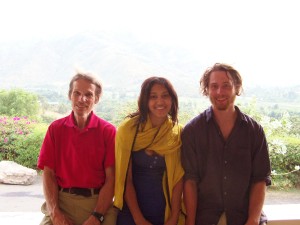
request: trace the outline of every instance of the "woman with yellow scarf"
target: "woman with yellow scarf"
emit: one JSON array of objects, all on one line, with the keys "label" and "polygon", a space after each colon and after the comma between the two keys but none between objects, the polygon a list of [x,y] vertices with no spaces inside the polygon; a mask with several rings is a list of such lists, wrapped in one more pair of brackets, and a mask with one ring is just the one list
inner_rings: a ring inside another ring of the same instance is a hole
[{"label": "woman with yellow scarf", "polygon": [[167,79],[160,77],[150,77],[143,82],[138,102],[138,108],[137,112],[130,114],[118,128],[116,139],[116,169],[115,196],[114,205],[120,209],[117,220],[117,225],[175,225],[183,222],[179,217],[181,213],[181,202],[183,183],[182,181],[184,172],[180,160],[180,153],[181,141],[180,137],[182,128],[178,123],[177,115],[178,113],[178,97],[172,85]]}]

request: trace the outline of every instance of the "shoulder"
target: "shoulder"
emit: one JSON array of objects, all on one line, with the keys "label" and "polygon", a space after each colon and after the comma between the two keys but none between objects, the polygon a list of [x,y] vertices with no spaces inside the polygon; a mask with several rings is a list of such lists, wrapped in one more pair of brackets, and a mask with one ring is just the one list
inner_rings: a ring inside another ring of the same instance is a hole
[{"label": "shoulder", "polygon": [[115,130],[116,128],[116,126],[109,122],[101,118],[99,118],[100,125],[107,129],[111,129]]},{"label": "shoulder", "polygon": [[239,111],[241,119],[246,125],[253,128],[262,129],[262,127],[260,123],[258,122],[253,118],[251,116],[244,113],[240,111]]},{"label": "shoulder", "polygon": [[184,132],[186,132],[188,130],[193,130],[201,126],[201,127],[205,125],[210,118],[211,117],[210,112],[211,114],[210,109],[207,109],[192,119],[184,126],[183,131]]},{"label": "shoulder", "polygon": [[58,128],[64,126],[66,123],[71,117],[71,115],[68,115],[68,116],[58,119],[52,122],[49,127],[54,128]]},{"label": "shoulder", "polygon": [[121,122],[121,123],[118,127],[117,129],[119,133],[119,131],[124,131],[128,130],[128,131],[134,128],[136,128],[137,124],[137,120],[138,118],[136,117],[132,117],[134,118],[127,118]]},{"label": "shoulder", "polygon": [[264,129],[263,129],[262,125],[249,115],[246,114],[240,111],[239,110],[239,114],[242,122],[241,123],[248,131],[253,133],[254,134],[264,133]]},{"label": "shoulder", "polygon": [[102,129],[116,129],[114,125],[113,124],[109,122],[104,119],[101,118],[92,112],[90,121],[89,123],[89,127],[96,127]]},{"label": "shoulder", "polygon": [[109,122],[99,117],[97,117],[96,122],[97,120],[97,124],[96,127],[98,131],[99,132],[105,135],[110,135],[108,136],[112,135],[114,136],[116,132],[116,126]]}]

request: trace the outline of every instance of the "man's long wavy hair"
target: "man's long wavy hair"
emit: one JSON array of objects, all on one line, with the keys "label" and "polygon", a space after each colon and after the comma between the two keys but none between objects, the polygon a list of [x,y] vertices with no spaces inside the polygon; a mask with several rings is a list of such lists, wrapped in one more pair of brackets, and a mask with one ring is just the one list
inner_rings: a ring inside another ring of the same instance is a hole
[{"label": "man's long wavy hair", "polygon": [[210,77],[211,73],[215,71],[222,71],[226,72],[229,77],[233,82],[236,91],[236,95],[239,96],[240,96],[243,91],[242,84],[242,80],[241,76],[238,71],[231,66],[226,64],[221,63],[217,63],[213,66],[211,67],[206,70],[202,76],[200,80],[200,88],[201,92],[204,96],[208,96],[208,92]]}]

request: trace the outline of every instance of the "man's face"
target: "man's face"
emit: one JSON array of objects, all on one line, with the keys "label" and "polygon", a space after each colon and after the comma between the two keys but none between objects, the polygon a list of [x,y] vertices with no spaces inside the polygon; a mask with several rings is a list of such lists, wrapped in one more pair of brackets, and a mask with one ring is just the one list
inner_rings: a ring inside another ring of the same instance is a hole
[{"label": "man's face", "polygon": [[231,108],[233,109],[234,107],[234,103],[236,96],[236,90],[232,80],[227,74],[225,71],[215,71],[211,73],[208,88],[208,95],[214,109],[217,110],[227,110]]},{"label": "man's face", "polygon": [[71,94],[70,99],[72,103],[72,108],[76,117],[86,117],[90,114],[93,109],[94,105],[97,103],[99,99],[95,96],[96,87],[95,85],[84,79],[78,79],[80,80],[76,80],[73,84],[73,88]]}]

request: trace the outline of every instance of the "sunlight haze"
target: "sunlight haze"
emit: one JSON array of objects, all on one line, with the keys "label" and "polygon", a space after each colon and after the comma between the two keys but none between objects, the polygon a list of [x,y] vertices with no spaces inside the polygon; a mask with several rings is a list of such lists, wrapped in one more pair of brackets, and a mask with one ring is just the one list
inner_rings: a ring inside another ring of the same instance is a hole
[{"label": "sunlight haze", "polygon": [[46,0],[31,0],[21,1],[12,0],[0,2],[0,17],[1,31],[0,42],[19,41],[26,39],[39,39],[58,38],[86,31],[112,32],[126,33],[146,42],[159,44],[187,50],[199,60],[199,76],[208,67],[217,62],[224,62],[232,65],[240,71],[246,84],[251,83],[258,85],[300,85],[299,71],[293,68],[298,62],[300,47],[299,21],[298,4],[296,0],[287,1],[271,0],[262,1],[258,0],[246,1],[231,0],[227,1],[156,1],[131,1],[94,1],[88,0],[82,1]]}]

